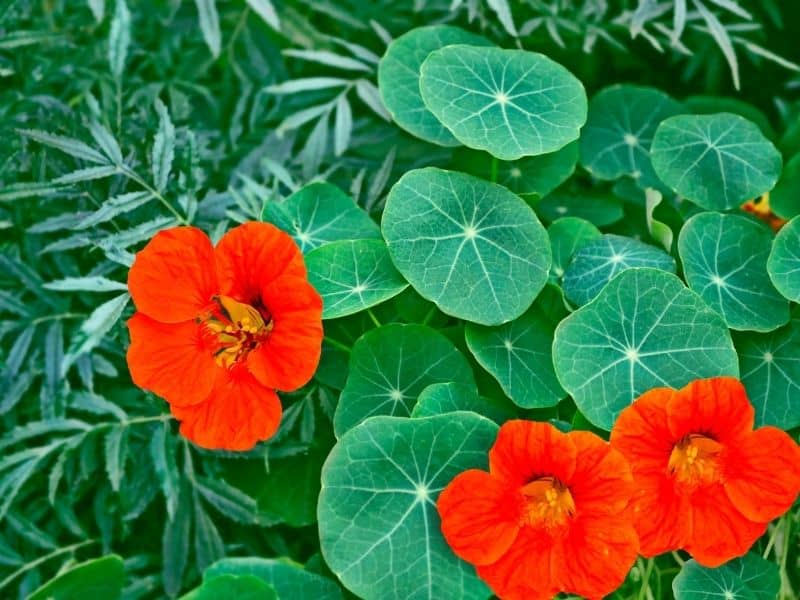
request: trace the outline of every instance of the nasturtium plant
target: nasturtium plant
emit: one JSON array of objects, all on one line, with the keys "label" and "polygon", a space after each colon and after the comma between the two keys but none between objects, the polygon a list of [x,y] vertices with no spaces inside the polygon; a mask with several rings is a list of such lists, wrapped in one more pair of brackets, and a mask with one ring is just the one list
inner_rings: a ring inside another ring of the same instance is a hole
[{"label": "nasturtium plant", "polygon": [[585,91],[581,82],[565,68],[544,55],[527,51],[455,44],[432,52],[421,65],[419,85],[425,105],[459,142],[471,148],[485,151],[502,160],[515,160],[525,156],[544,154],[558,150],[578,138],[580,129],[586,121],[587,103]]},{"label": "nasturtium plant", "polygon": [[408,172],[390,189],[382,219],[382,230],[395,266],[422,296],[434,302],[445,313],[484,325],[498,325],[518,317],[529,307],[546,282],[551,262],[551,252],[546,233],[534,212],[517,196],[504,187],[464,174],[432,168]]},{"label": "nasturtium plant", "polygon": [[741,215],[705,212],[688,219],[681,230],[677,244],[686,280],[690,288],[699,294],[706,303],[722,315],[729,328],[739,330],[771,331],[789,321],[789,302],[774,288],[767,272],[767,261],[772,245],[773,234],[765,225]]},{"label": "nasturtium plant", "polygon": [[651,146],[651,158],[656,174],[669,188],[701,207],[710,210],[724,210],[737,207],[745,201],[770,191],[775,185],[781,172],[782,158],[780,153],[755,124],[740,116],[728,113],[707,115],[679,115],[668,118],[661,122],[656,131]]},{"label": "nasturtium plant", "polygon": [[160,600],[250,599],[333,600],[543,598],[791,600],[800,592],[800,511],[800,100],[796,44],[800,3],[750,0],[599,0],[225,1],[81,0],[74,2],[8,2],[0,12],[0,405],[0,598]]},{"label": "nasturtium plant", "polygon": [[737,357],[729,332],[722,318],[673,274],[649,268],[632,268],[623,271],[608,283],[592,301],[567,317],[556,328],[553,349],[555,372],[562,386],[572,397],[583,415],[598,428],[610,430],[619,412],[647,390],[656,387],[681,387],[693,379],[723,375],[739,376]]},{"label": "nasturtium plant", "polygon": [[467,599],[486,600],[490,593],[471,567],[454,555],[441,535],[435,503],[439,493],[456,474],[469,468],[486,468],[487,452],[497,433],[497,424],[472,412],[456,412],[436,416],[407,419],[392,417],[371,417],[345,433],[330,454],[323,470],[318,512],[321,548],[330,568],[347,587],[366,600],[457,597]]},{"label": "nasturtium plant", "polygon": [[600,91],[590,100],[587,121],[580,138],[581,165],[591,174],[601,179],[614,180],[624,176],[632,177],[643,186],[655,186],[660,185],[650,162],[650,148],[656,128],[662,120],[682,112],[680,104],[659,90],[635,85],[614,85]]}]

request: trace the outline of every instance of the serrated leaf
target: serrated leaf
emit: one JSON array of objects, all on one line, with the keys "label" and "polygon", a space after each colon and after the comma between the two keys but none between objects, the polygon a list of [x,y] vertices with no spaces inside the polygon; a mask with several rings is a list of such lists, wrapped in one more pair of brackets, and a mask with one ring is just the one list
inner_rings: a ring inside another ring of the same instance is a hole
[{"label": "serrated leaf", "polygon": [[118,167],[113,166],[105,166],[89,167],[84,169],[80,169],[61,176],[53,180],[51,184],[58,185],[70,185],[76,183],[101,179],[115,175],[119,173]]},{"label": "serrated leaf", "polygon": [[346,95],[340,95],[336,102],[336,107],[334,127],[334,152],[336,156],[340,156],[346,151],[349,146],[352,133],[353,123],[352,111]]},{"label": "serrated leaf", "polygon": [[150,192],[131,192],[113,197],[103,202],[102,206],[96,211],[83,217],[73,228],[80,230],[87,229],[108,221],[119,215],[132,211],[152,200],[154,197]]},{"label": "serrated leaf", "polygon": [[223,557],[225,553],[224,544],[220,535],[214,523],[204,509],[201,502],[195,497],[194,506],[194,543],[196,562],[199,570],[203,570],[207,567]]},{"label": "serrated leaf", "polygon": [[216,4],[216,0],[195,0],[199,18],[199,23],[203,38],[213,57],[216,58],[220,55],[221,49],[221,35],[219,19]]},{"label": "serrated leaf", "polygon": [[110,25],[108,55],[111,73],[117,79],[121,78],[125,68],[125,64],[131,40],[131,15],[124,0],[115,0],[115,13]]},{"label": "serrated leaf", "polygon": [[154,105],[159,118],[158,130],[154,137],[151,159],[151,170],[156,189],[162,193],[167,186],[175,153],[175,129],[170,118],[167,108],[160,99],[156,98]]},{"label": "serrated leaf", "polygon": [[164,590],[168,596],[172,597],[176,596],[182,587],[183,576],[188,560],[190,541],[191,513],[191,506],[188,500],[188,490],[182,489],[180,495],[180,505],[174,510],[174,516],[166,520],[162,540],[162,553],[163,557],[162,574],[162,581]]},{"label": "serrated leaf", "polygon": [[256,522],[256,501],[245,493],[221,479],[198,478],[196,485],[197,492],[223,516],[243,524],[252,524]]},{"label": "serrated leaf", "polygon": [[160,483],[162,492],[165,498],[167,511],[170,521],[174,521],[178,512],[178,506],[181,499],[180,480],[176,462],[174,438],[168,434],[168,423],[155,428],[149,446],[151,458],[153,462],[154,469]]},{"label": "serrated leaf", "polygon": [[266,23],[272,28],[277,31],[281,30],[280,20],[277,12],[271,0],[246,0],[248,5]]},{"label": "serrated leaf", "polygon": [[110,131],[103,125],[97,121],[92,121],[89,127],[92,137],[103,152],[116,166],[123,166],[123,159],[121,150],[119,144]]},{"label": "serrated leaf", "polygon": [[119,319],[130,298],[127,292],[109,300],[97,307],[80,327],[80,334],[73,339],[71,344],[62,364],[62,373],[66,372],[78,357],[92,350],[99,345],[103,338]]},{"label": "serrated leaf", "polygon": [[110,164],[108,159],[96,150],[79,140],[37,130],[19,129],[18,133],[47,146],[57,149],[74,157],[94,163],[104,165]]},{"label": "serrated leaf", "polygon": [[7,202],[24,198],[42,196],[53,194],[65,189],[60,185],[49,182],[19,182],[0,188],[0,202]]},{"label": "serrated leaf", "polygon": [[331,77],[309,77],[285,81],[265,87],[265,91],[269,93],[278,95],[293,94],[301,92],[313,91],[345,86],[350,82],[346,79]]},{"label": "serrated leaf", "polygon": [[110,280],[104,277],[98,276],[89,276],[87,277],[70,277],[46,283],[42,286],[46,289],[61,291],[107,292],[112,291],[127,291],[127,284]]},{"label": "serrated leaf", "polygon": [[369,72],[373,69],[357,60],[325,50],[309,50],[287,49],[282,53],[287,56],[346,70],[365,71]]},{"label": "serrated leaf", "polygon": [[379,91],[372,82],[364,79],[360,79],[356,81],[356,92],[359,98],[377,115],[387,121],[391,121],[392,118],[383,103]]},{"label": "serrated leaf", "polygon": [[110,429],[105,438],[104,446],[105,466],[109,481],[114,492],[118,492],[120,488],[120,483],[124,475],[127,452],[127,438],[128,428],[124,425],[119,425]]}]

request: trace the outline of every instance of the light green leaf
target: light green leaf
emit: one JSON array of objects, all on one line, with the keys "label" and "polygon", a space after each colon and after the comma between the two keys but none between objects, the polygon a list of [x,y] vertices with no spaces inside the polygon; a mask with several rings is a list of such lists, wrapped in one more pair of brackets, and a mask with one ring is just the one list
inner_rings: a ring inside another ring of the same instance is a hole
[{"label": "light green leaf", "polygon": [[62,364],[62,372],[66,372],[78,357],[89,352],[98,346],[108,332],[119,319],[130,298],[129,293],[124,293],[109,300],[97,307],[81,325],[79,333],[74,337]]},{"label": "light green leaf", "polygon": [[598,92],[589,103],[588,118],[580,138],[581,164],[586,170],[600,179],[611,180],[626,176],[632,177],[643,186],[655,186],[660,184],[650,163],[650,148],[656,128],[661,121],[680,112],[680,104],[664,93],[654,88],[634,85],[613,85]]},{"label": "light green leaf", "polygon": [[166,423],[155,428],[149,445],[150,455],[152,459],[154,470],[160,484],[166,503],[167,513],[170,521],[175,521],[178,517],[178,507],[181,494],[180,485],[180,477],[177,469],[175,453],[175,439],[168,432],[168,424]]},{"label": "light green leaf", "polygon": [[423,102],[419,87],[420,67],[431,52],[451,44],[467,44],[482,46],[491,44],[486,39],[458,28],[445,25],[434,25],[414,29],[395,39],[388,47],[378,66],[378,84],[383,103],[398,125],[413,135],[426,141],[444,146],[455,146],[460,144],[428,109]]},{"label": "light green leaf", "polygon": [[452,162],[458,169],[488,180],[501,184],[522,197],[533,200],[544,197],[568,179],[574,172],[578,157],[578,142],[575,141],[554,152],[537,156],[525,157],[515,161],[499,161],[487,153],[468,149],[457,149]]},{"label": "light green leaf", "polygon": [[541,200],[535,207],[537,213],[543,221],[551,223],[558,219],[565,217],[575,217],[583,219],[599,227],[606,226],[617,222],[623,218],[624,214],[621,201],[607,193],[583,191],[563,191],[557,190]]},{"label": "light green leaf", "polygon": [[661,204],[663,197],[660,192],[652,188],[645,189],[645,198],[646,220],[648,231],[653,239],[659,242],[668,253],[671,252],[674,236],[672,229],[665,223],[655,219],[654,214],[655,209]]},{"label": "light green leaf", "polygon": [[204,580],[211,580],[222,575],[251,575],[259,578],[274,588],[280,598],[293,598],[315,600],[341,600],[343,596],[338,586],[328,578],[305,570],[302,566],[287,559],[267,559],[255,557],[222,559],[206,569],[203,575]]},{"label": "light green leaf", "polygon": [[57,575],[28,596],[27,600],[76,600],[90,598],[101,598],[105,600],[115,600],[121,596],[125,577],[123,560],[118,555],[109,555],[104,557],[90,560],[79,564]]},{"label": "light green leaf", "polygon": [[673,581],[672,587],[676,600],[771,600],[777,597],[780,589],[780,576],[778,567],[775,563],[765,560],[753,552],[741,558],[736,559],[717,568],[705,568],[692,559],[685,563],[680,572]]},{"label": "light green leaf", "polygon": [[130,212],[156,198],[149,192],[131,192],[112,197],[102,203],[99,209],[81,219],[74,229],[83,230],[108,221],[121,214]]},{"label": "light green leaf", "polygon": [[502,403],[490,398],[479,396],[478,391],[474,386],[451,382],[449,383],[438,383],[427,386],[419,395],[418,400],[412,411],[411,418],[416,418],[433,416],[461,411],[473,412],[486,417],[499,424],[516,416],[512,405]]},{"label": "light green leaf", "polygon": [[118,492],[120,487],[120,483],[124,474],[127,449],[127,427],[123,425],[119,425],[110,429],[105,438],[104,445],[104,450],[106,471],[113,491]]},{"label": "light green leaf", "polygon": [[221,49],[221,35],[219,18],[216,6],[216,0],[194,0],[198,11],[200,28],[205,42],[213,57],[216,58],[220,55]]},{"label": "light green leaf", "polygon": [[578,137],[587,115],[587,102],[583,84],[562,66],[541,54],[519,50],[454,45],[432,52],[420,68],[420,90],[426,106],[464,146],[486,151],[502,160],[515,160],[525,156],[544,154],[558,150]]},{"label": "light green leaf", "polygon": [[332,242],[308,252],[306,258],[309,280],[323,298],[323,319],[343,317],[364,310],[391,298],[403,291],[409,285],[397,271],[392,263],[385,243],[380,240],[365,239]]},{"label": "light green leaf", "polygon": [[535,304],[526,313],[513,321],[497,327],[485,327],[467,323],[465,334],[468,347],[477,360],[498,382],[508,397],[521,408],[540,408],[554,406],[566,395],[558,381],[553,368],[552,349],[555,325],[544,316],[540,308]]},{"label": "light green leaf", "polygon": [[118,167],[111,165],[104,165],[102,166],[90,167],[74,171],[53,179],[52,183],[58,185],[72,185],[72,184],[106,178],[119,173]]},{"label": "light green leaf", "polygon": [[497,325],[518,317],[527,309],[546,282],[551,262],[551,252],[546,233],[533,212],[519,197],[502,187],[465,174],[432,168],[409,171],[390,190],[382,220],[382,229],[395,265],[420,295],[436,303],[440,310],[453,316],[486,325]]},{"label": "light green leaf", "polygon": [[634,268],[623,271],[604,287],[594,300],[564,319],[556,329],[553,350],[555,370],[561,384],[574,399],[580,411],[592,424],[609,431],[618,414],[643,392],[655,387],[682,387],[694,379],[726,375],[738,377],[738,360],[727,328],[722,318],[674,275],[656,269]]},{"label": "light green leaf", "polygon": [[447,338],[440,333],[426,326],[413,324],[408,325],[390,324],[370,331],[357,340],[352,349],[347,380],[339,400],[334,417],[334,430],[338,437],[368,417],[375,415],[390,415],[409,416],[420,392],[431,383],[456,382],[474,386],[473,374],[466,359]]},{"label": "light green leaf", "polygon": [[280,20],[272,0],[246,0],[248,5],[266,23],[272,28],[277,31],[280,31],[281,27]]},{"label": "light green leaf", "polygon": [[[200,571],[224,556],[224,544],[215,525],[203,507],[198,495],[196,493],[193,497],[194,515],[194,539],[195,561]],[[215,596],[205,596],[209,600]],[[261,581],[257,580],[259,584],[264,585]]]},{"label": "light green leaf", "polygon": [[370,67],[359,61],[349,57],[343,56],[327,50],[313,50],[287,49],[282,52],[285,56],[297,58],[336,68],[347,70],[362,71],[372,71]]},{"label": "light green leaf", "polygon": [[435,503],[439,493],[457,474],[471,468],[486,468],[488,451],[497,434],[497,425],[473,413],[461,412],[415,419],[374,417],[349,431],[332,450],[324,466],[318,509],[321,549],[328,565],[350,591],[366,600],[409,600],[439,598],[457,598],[465,600],[485,600],[491,594],[477,577],[473,567],[456,558],[442,536]]},{"label": "light green leaf", "polygon": [[774,188],[769,195],[769,201],[771,210],[777,215],[785,219],[790,219],[800,214],[800,154],[795,154],[784,166],[780,178]]},{"label": "light green leaf", "polygon": [[783,227],[775,237],[767,262],[767,267],[770,279],[779,292],[785,297],[794,302],[800,303],[800,215]]},{"label": "light green leaf", "polygon": [[304,252],[311,250],[332,241],[352,239],[380,239],[380,231],[376,223],[348,196],[333,184],[318,182],[307,185],[290,196],[282,203],[268,202],[264,208],[263,219],[281,228],[292,236]]},{"label": "light green leaf", "polygon": [[156,97],[154,106],[159,118],[158,130],[154,137],[151,159],[151,170],[156,189],[161,192],[166,188],[170,174],[175,151],[175,129],[166,106]]},{"label": "light green leaf", "polygon": [[675,273],[676,267],[675,260],[660,249],[635,239],[606,233],[600,238],[585,242],[575,253],[563,276],[563,289],[568,300],[577,306],[581,306],[591,301],[609,281],[622,271],[635,267],[647,267]]},{"label": "light green leaf", "polygon": [[195,483],[195,488],[200,495],[223,516],[234,521],[245,524],[256,524],[257,505],[255,500],[239,489],[227,483],[224,479],[198,478]]},{"label": "light green leaf", "polygon": [[127,284],[115,281],[99,276],[89,276],[87,277],[70,277],[46,283],[42,286],[46,289],[61,291],[77,291],[98,292],[121,291],[127,291]]},{"label": "light green leaf", "polygon": [[734,340],[738,353],[742,381],[755,408],[756,426],[772,425],[788,430],[800,425],[800,317],[795,317],[784,327],[769,333],[742,333],[735,336]]},{"label": "light green leaf", "polygon": [[764,137],[757,125],[740,116],[727,113],[709,115],[682,115],[668,118],[658,126],[651,148],[651,159],[657,176],[673,190],[699,206],[711,210],[724,210],[733,208],[772,189],[780,175],[782,160],[781,155],[769,140]]},{"label": "light green leaf", "polygon": [[346,151],[349,146],[353,127],[353,119],[352,110],[348,101],[346,95],[340,95],[336,101],[336,107],[334,127],[334,152],[336,156],[340,156]]},{"label": "light green leaf", "polygon": [[767,263],[772,241],[772,234],[766,226],[745,216],[732,214],[702,213],[689,219],[684,225],[679,235],[677,247],[683,264],[684,275],[689,287],[700,295],[708,305],[721,314],[730,328],[738,330],[771,331],[789,321],[789,302],[773,287],[767,272]]},{"label": "light green leaf", "polygon": [[109,160],[98,151],[79,140],[49,133],[43,131],[22,129],[16,131],[20,134],[47,146],[57,149],[76,158],[103,165],[109,165]]},{"label": "light green leaf", "polygon": [[121,78],[125,68],[125,64],[131,40],[131,16],[125,0],[115,0],[115,12],[111,22],[109,34],[109,42],[108,55],[111,73],[117,79]]},{"label": "light green leaf", "polygon": [[577,217],[565,217],[556,220],[548,227],[547,232],[551,244],[553,260],[550,274],[555,280],[560,280],[577,250],[585,243],[599,238],[603,235],[598,228],[588,221]]}]

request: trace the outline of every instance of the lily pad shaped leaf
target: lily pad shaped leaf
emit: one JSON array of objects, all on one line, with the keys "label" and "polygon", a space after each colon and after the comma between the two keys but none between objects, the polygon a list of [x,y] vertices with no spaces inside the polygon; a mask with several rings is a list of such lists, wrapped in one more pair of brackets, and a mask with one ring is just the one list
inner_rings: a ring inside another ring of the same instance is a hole
[{"label": "lily pad shaped leaf", "polygon": [[668,118],[658,126],[651,148],[651,160],[657,176],[674,191],[703,208],[710,210],[725,210],[733,208],[772,189],[781,173],[782,158],[780,153],[755,124],[740,116],[728,113],[709,115],[681,115]]},{"label": "lily pad shaped leaf", "polygon": [[431,52],[452,44],[467,44],[477,46],[491,45],[489,41],[484,38],[452,26],[442,25],[434,25],[414,29],[393,40],[388,47],[378,66],[378,85],[383,103],[398,125],[416,137],[432,143],[444,146],[458,146],[459,142],[426,107],[422,99],[419,86],[420,68],[423,62]]},{"label": "lily pad shaped leaf", "polygon": [[324,244],[337,240],[356,239],[380,239],[380,232],[376,223],[347,195],[334,185],[317,181],[306,186],[291,195],[283,202],[270,202],[266,204],[262,215],[264,220],[273,224],[290,234],[305,253]]},{"label": "lily pad shaped leaf", "polygon": [[777,565],[773,562],[766,560],[754,553],[750,553],[742,557],[731,561],[717,568],[705,568],[693,560],[687,561],[673,581],[672,588],[676,600],[772,600],[777,597],[780,590],[780,573]]},{"label": "lily pad shaped leaf", "polygon": [[407,283],[397,271],[392,262],[385,244],[382,240],[365,239],[333,242],[312,250],[305,258],[309,280],[323,298],[323,319],[330,319],[349,315],[361,311],[394,297],[408,287]]},{"label": "lily pad shaped leaf", "polygon": [[564,217],[555,221],[546,229],[550,240],[553,258],[551,269],[551,277],[560,280],[578,248],[586,242],[600,238],[602,234],[598,228],[587,220],[576,217]]},{"label": "lily pad shaped leaf", "polygon": [[563,289],[568,300],[577,306],[581,306],[592,300],[608,282],[625,269],[636,267],[648,267],[674,273],[676,269],[675,259],[660,249],[632,238],[607,233],[600,238],[586,242],[577,250],[563,277]]},{"label": "lily pad shaped leaf", "polygon": [[738,330],[771,331],[788,322],[790,317],[789,303],[774,287],[767,273],[767,262],[772,244],[772,233],[766,226],[745,216],[707,212],[696,215],[685,222],[678,239],[678,248],[688,285],[722,316],[730,328]]},{"label": "lily pad shaped leaf", "polygon": [[288,559],[268,559],[256,557],[242,557],[240,558],[225,558],[213,564],[204,571],[203,576],[204,581],[209,581],[223,575],[231,575],[242,576],[248,575],[257,577],[273,588],[277,593],[279,598],[305,598],[317,600],[342,600],[343,596],[340,587],[332,580],[319,574],[308,571],[301,565]]},{"label": "lily pad shaped leaf", "polygon": [[581,133],[580,142],[581,165],[594,176],[606,180],[613,180],[625,176],[633,177],[643,186],[660,185],[650,161],[650,146],[658,124],[665,119],[681,113],[681,105],[670,97],[657,89],[633,85],[613,85],[598,92],[589,103],[587,122]]},{"label": "lily pad shaped leaf", "polygon": [[493,399],[479,396],[476,388],[453,382],[433,384],[425,388],[420,394],[412,412],[412,418],[426,417],[461,411],[470,411],[486,417],[499,424],[516,416],[510,403],[506,405]]},{"label": "lily pad shaped leaf", "polygon": [[453,163],[458,169],[502,185],[527,200],[534,200],[544,197],[563,183],[573,174],[578,158],[578,142],[575,141],[552,153],[522,158],[516,161],[499,161],[486,152],[462,148],[454,153]]},{"label": "lily pad shaped leaf", "polygon": [[755,408],[756,426],[771,425],[788,430],[800,426],[800,316],[796,316],[784,327],[769,333],[742,333],[735,336],[734,340],[739,356],[741,379]]},{"label": "lily pad shaped leaf", "polygon": [[451,45],[431,53],[421,66],[420,89],[425,105],[464,146],[485,151],[502,160],[516,160],[524,156],[544,154],[558,150],[578,137],[587,115],[587,101],[585,91],[580,81],[564,67],[541,54],[526,51],[462,45]]},{"label": "lily pad shaped leaf", "polygon": [[468,469],[486,469],[488,451],[497,436],[497,424],[471,412],[457,412],[438,416],[410,419],[391,417],[373,417],[347,432],[332,450],[323,468],[318,510],[319,532],[322,552],[327,564],[349,590],[364,600],[424,600],[452,598],[467,600],[485,600],[491,593],[478,578],[473,567],[456,558],[441,534],[436,502],[439,494],[455,475]]},{"label": "lily pad shaped leaf", "polygon": [[496,327],[489,327],[467,324],[465,334],[468,347],[477,360],[498,382],[507,396],[521,408],[540,408],[554,406],[566,395],[554,372],[552,356],[552,346],[555,327],[535,305],[522,316],[506,324]]},{"label": "lily pad shaped leaf", "polygon": [[467,360],[444,335],[426,326],[414,324],[389,324],[370,331],[358,339],[352,349],[347,380],[339,400],[334,417],[334,430],[338,438],[367,417],[375,415],[389,415],[409,417],[420,392],[431,383],[455,382],[475,387],[474,376]]},{"label": "lily pad shaped leaf", "polygon": [[632,268],[622,272],[607,284],[593,300],[564,319],[556,328],[553,349],[555,371],[562,386],[573,398],[580,412],[594,425],[608,431],[621,411],[644,392],[655,387],[682,387],[694,379],[718,376],[739,376],[738,359],[727,327],[719,314],[707,306],[699,296],[690,290],[673,274],[649,268]]},{"label": "lily pad shaped leaf", "polygon": [[800,217],[796,217],[782,228],[775,237],[767,264],[768,273],[773,284],[783,296],[794,302],[800,303]]},{"label": "lily pad shaped leaf", "polygon": [[498,325],[520,316],[530,305],[546,283],[551,262],[551,252],[547,234],[531,208],[506,188],[469,175],[432,168],[409,171],[390,189],[382,219],[382,230],[395,266],[421,296],[432,301],[446,314],[485,325]]}]

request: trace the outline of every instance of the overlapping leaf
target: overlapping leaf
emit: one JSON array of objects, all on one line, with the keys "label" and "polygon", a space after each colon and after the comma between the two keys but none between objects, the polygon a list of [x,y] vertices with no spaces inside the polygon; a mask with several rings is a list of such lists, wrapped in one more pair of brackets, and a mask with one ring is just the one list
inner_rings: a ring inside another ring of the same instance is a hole
[{"label": "overlapping leaf", "polygon": [[767,262],[767,268],[771,281],[780,293],[791,301],[800,303],[800,217],[799,215],[782,228],[775,237]]}]

